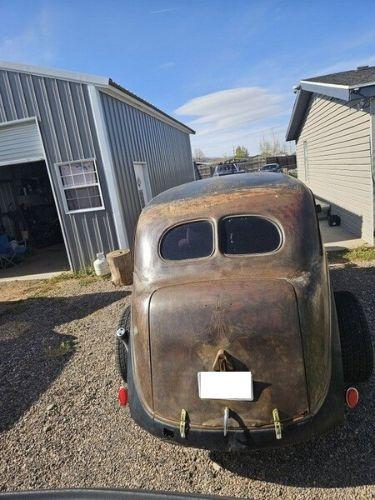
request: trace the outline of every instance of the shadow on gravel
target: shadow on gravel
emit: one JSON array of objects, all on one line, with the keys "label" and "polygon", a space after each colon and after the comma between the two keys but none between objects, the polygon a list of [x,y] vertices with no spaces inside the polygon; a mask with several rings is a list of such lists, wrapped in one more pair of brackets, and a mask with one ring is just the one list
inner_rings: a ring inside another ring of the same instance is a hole
[{"label": "shadow on gravel", "polygon": [[[310,442],[294,446],[271,450],[262,450],[245,453],[232,453],[210,452],[210,458],[225,469],[244,477],[290,486],[332,488],[375,484],[375,469],[374,446],[375,424],[375,375],[367,383],[358,386],[361,397],[360,405],[355,409],[346,413],[346,421],[344,425]],[[373,345],[375,345],[375,267],[352,267],[348,268],[335,268],[330,271],[333,288],[337,290],[347,290],[353,292],[359,299],[364,307],[370,328],[373,333]]]},{"label": "shadow on gravel", "polygon": [[86,294],[81,296],[48,298],[44,297],[29,298],[16,303],[10,303],[10,308],[0,316],[0,432],[9,429],[40,396],[58,376],[77,348],[75,337],[58,333],[53,329],[59,325],[83,318],[100,309],[127,296],[131,292],[115,291],[106,293]]}]

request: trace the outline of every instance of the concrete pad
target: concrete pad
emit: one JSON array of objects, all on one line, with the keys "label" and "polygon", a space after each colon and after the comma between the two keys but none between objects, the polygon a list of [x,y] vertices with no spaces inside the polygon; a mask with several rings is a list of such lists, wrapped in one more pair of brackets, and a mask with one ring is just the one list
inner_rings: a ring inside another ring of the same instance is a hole
[{"label": "concrete pad", "polygon": [[61,274],[66,271],[59,271],[55,272],[46,273],[32,274],[26,274],[18,276],[5,277],[1,277],[0,279],[0,283],[4,282],[19,281],[39,280],[43,280],[52,278],[61,275]]},{"label": "concrete pad", "polygon": [[8,268],[3,270],[0,269],[0,283],[5,282],[23,280],[33,280],[48,279],[59,275],[70,270],[64,245],[56,245],[40,249],[35,249],[30,255],[26,254],[24,261],[20,264]]},{"label": "concrete pad", "polygon": [[327,251],[334,251],[357,248],[365,244],[364,240],[353,234],[348,231],[341,226],[337,226],[329,227],[327,220],[323,220],[319,221],[321,234],[324,246]]}]

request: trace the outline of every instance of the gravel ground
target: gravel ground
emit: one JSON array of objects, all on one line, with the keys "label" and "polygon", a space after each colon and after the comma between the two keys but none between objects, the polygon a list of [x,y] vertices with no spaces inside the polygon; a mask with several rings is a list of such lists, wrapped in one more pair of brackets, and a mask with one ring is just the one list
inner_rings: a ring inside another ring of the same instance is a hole
[{"label": "gravel ground", "polygon": [[[114,327],[120,312],[129,300],[129,290],[115,290],[108,281],[89,282],[67,279],[4,310],[0,319],[0,490],[10,490],[79,487],[118,487],[200,493],[256,498],[375,498],[374,378],[360,388],[362,396],[360,407],[348,414],[345,425],[316,441],[280,450],[259,451],[245,454],[228,454],[181,448],[157,440],[136,426],[129,417],[128,409],[119,408],[117,404],[118,376],[116,372],[113,347]],[[357,294],[364,306],[373,331],[375,324],[375,266],[344,268],[336,265],[331,272],[335,289],[349,289]]]}]

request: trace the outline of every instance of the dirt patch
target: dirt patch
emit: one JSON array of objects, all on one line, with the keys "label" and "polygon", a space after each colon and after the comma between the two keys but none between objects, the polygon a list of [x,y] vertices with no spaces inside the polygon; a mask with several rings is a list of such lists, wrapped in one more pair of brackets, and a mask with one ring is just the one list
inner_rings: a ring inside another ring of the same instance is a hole
[{"label": "dirt patch", "polygon": [[42,286],[43,282],[42,280],[34,280],[32,281],[19,281],[7,282],[1,283],[1,302],[13,302],[25,299],[36,292]]}]

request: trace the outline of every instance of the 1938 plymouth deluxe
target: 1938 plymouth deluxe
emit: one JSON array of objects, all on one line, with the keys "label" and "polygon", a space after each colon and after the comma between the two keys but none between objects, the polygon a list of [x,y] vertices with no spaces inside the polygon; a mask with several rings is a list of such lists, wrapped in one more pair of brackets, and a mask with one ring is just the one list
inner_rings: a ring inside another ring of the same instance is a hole
[{"label": "1938 plymouth deluxe", "polygon": [[283,174],[257,173],[214,178],[190,183],[169,190],[154,198],[142,212],[137,227],[134,256],[134,289],[130,309],[125,309],[117,334],[117,355],[120,372],[127,383],[131,416],[138,424],[154,435],[188,446],[227,450],[273,447],[308,439],[340,423],[343,419],[345,400],[350,407],[358,402],[358,390],[348,385],[366,380],[371,374],[373,362],[371,342],[365,316],[357,300],[347,292],[332,293],[326,256],[321,240],[313,195],[303,183]]}]

